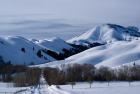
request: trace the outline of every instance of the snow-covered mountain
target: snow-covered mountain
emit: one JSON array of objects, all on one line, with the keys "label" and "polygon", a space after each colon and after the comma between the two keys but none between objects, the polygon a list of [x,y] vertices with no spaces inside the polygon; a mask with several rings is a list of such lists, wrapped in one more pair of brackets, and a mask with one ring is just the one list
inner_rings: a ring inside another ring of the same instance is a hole
[{"label": "snow-covered mountain", "polygon": [[0,58],[1,56],[3,60],[4,59],[5,62],[9,62],[13,64],[27,64],[25,65],[34,64],[39,64],[51,62],[57,60],[62,60],[70,56],[78,53],[86,49],[81,48],[78,48],[78,46],[71,46],[70,44],[59,38],[54,38],[50,40],[39,40],[35,39],[29,40],[19,36],[14,36],[16,37],[9,37],[3,38],[5,37],[0,37]]},{"label": "snow-covered mountain", "polygon": [[18,36],[14,36],[16,37],[9,37],[3,38],[5,37],[0,37],[0,57],[1,57],[7,62],[11,62],[13,64],[28,64],[26,65],[33,64],[39,64],[51,62],[57,60],[62,60],[74,54],[76,54],[86,49],[79,49],[77,45],[76,47],[70,45],[70,44],[59,38],[55,38],[46,40],[48,39],[41,40],[33,39],[29,40],[25,38]]},{"label": "snow-covered mountain", "polygon": [[81,53],[70,57],[66,59],[69,61],[71,61],[71,63],[88,63],[93,64],[97,66],[103,66],[101,65],[106,66],[113,67],[122,65],[128,63],[134,62],[138,60],[140,60],[140,43],[139,45],[140,41],[138,39],[137,41],[127,42],[116,42],[112,44],[109,44],[98,47],[92,48]]},{"label": "snow-covered mountain", "polygon": [[[140,39],[139,41],[140,33],[138,29],[138,28],[130,26],[128,27],[124,27],[119,25],[111,24],[108,24],[104,25],[98,26],[91,30],[76,38],[71,39],[66,42],[63,40],[59,38],[55,38],[50,40],[37,40],[35,39],[29,40],[22,37],[14,37],[0,38],[0,57],[2,57],[6,62],[10,62],[16,64],[33,64],[31,63],[38,64],[44,64],[41,66],[45,66],[44,63],[52,62],[50,64],[46,64],[48,65],[46,66],[63,64],[67,64],[80,63],[78,64],[88,63],[96,65],[97,67],[102,65],[111,67],[118,66],[125,64],[131,64],[135,61],[139,63],[140,59]],[[86,44],[89,47],[85,47]],[[61,60],[62,61],[57,61],[57,60]],[[94,46],[99,46],[97,47]]]},{"label": "snow-covered mountain", "polygon": [[[80,36],[69,40],[67,41],[70,43],[78,45],[86,45],[88,46],[95,43],[102,43],[105,45],[100,45],[97,47],[91,47],[91,48],[87,50],[77,54],[69,57],[64,60],[51,62],[51,63],[46,65],[46,66],[55,66],[63,64],[73,64],[75,63],[82,64],[86,63],[93,64],[97,67],[103,66],[114,67],[124,65],[133,65],[134,61],[136,64],[140,64],[140,33],[138,28],[133,26],[125,27],[119,25],[111,24],[104,24],[106,25],[101,25],[96,27],[89,31],[88,31]],[[45,66],[45,65],[41,65],[41,66]]]},{"label": "snow-covered mountain", "polygon": [[63,40],[59,38],[52,38],[54,39],[46,40],[38,40],[34,41],[35,43],[43,46],[47,48],[48,49],[49,49],[58,53],[64,53],[63,49],[67,49],[68,50],[74,48],[71,46]]},{"label": "snow-covered mountain", "polygon": [[133,65],[135,61],[135,64],[139,64],[140,66],[140,40],[135,40],[130,42],[126,41],[118,41],[114,43],[104,45],[97,47],[91,48],[78,54],[72,56],[64,60],[51,62],[52,63],[40,65],[39,67],[52,66],[58,66],[62,64],[73,64],[77,63],[79,64],[83,64],[87,63],[88,64],[92,64],[96,66],[97,67],[103,66],[114,67],[125,65]]},{"label": "snow-covered mountain", "polygon": [[22,37],[17,36],[15,37],[10,37],[4,38],[0,38],[0,55],[4,60],[6,62],[11,62],[13,64],[40,64],[45,63],[56,60],[56,59],[46,53],[41,50],[46,49],[46,51],[48,50],[44,47],[34,43],[33,42],[26,39]]},{"label": "snow-covered mountain", "polygon": [[103,24],[105,25],[101,25],[97,26],[81,35],[77,37],[73,38],[67,41],[70,43],[80,45],[88,45],[94,43],[94,42],[105,43],[113,42],[118,41],[129,41],[133,40],[138,39],[139,36],[140,38],[140,33],[138,28],[131,26],[127,27],[119,26],[121,25],[111,24]]}]

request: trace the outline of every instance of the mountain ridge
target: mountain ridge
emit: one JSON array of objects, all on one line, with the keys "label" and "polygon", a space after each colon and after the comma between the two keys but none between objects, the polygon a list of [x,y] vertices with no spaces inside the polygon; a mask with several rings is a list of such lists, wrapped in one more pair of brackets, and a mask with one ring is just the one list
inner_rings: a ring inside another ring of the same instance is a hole
[{"label": "mountain ridge", "polygon": [[94,42],[105,43],[113,42],[118,41],[130,41],[138,38],[139,36],[140,38],[140,33],[138,28],[136,27],[130,26],[132,27],[124,27],[119,25],[113,24],[102,24],[104,25],[100,25],[96,26],[92,29],[88,31],[77,37],[71,39],[66,42],[68,42],[73,44],[82,45],[88,45],[94,43]]}]

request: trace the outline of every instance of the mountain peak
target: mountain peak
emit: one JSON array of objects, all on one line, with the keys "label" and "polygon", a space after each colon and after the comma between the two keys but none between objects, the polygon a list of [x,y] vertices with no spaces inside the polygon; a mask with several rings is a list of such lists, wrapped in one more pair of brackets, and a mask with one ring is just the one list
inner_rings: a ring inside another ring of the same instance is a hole
[{"label": "mountain peak", "polygon": [[117,41],[130,41],[136,39],[138,38],[136,37],[140,37],[140,32],[139,32],[137,27],[129,26],[130,27],[125,27],[120,25],[112,24],[104,24],[102,25],[96,26],[90,30],[86,32],[78,37],[76,37],[72,39],[71,39],[67,41],[74,44],[81,45],[79,44],[91,43],[91,44],[95,42],[101,42],[105,43]]}]

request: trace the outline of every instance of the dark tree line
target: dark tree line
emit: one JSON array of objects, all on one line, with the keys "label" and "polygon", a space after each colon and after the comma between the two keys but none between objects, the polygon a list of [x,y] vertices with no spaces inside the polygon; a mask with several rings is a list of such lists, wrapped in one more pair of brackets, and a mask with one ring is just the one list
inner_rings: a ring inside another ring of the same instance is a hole
[{"label": "dark tree line", "polygon": [[44,76],[46,79],[49,85],[56,84],[56,85],[63,84],[71,83],[81,81],[88,81],[93,79],[94,71],[95,71],[95,67],[91,65],[87,64],[82,65],[76,64],[72,65],[68,65],[66,69],[65,66],[61,67],[63,69],[55,68],[50,68],[48,67],[44,69]]},{"label": "dark tree line", "polygon": [[36,86],[35,85],[37,86],[39,83],[41,71],[39,68],[27,68],[24,72],[16,73],[15,74],[13,77],[13,79],[14,85],[19,87],[24,86],[34,86],[32,85]]},{"label": "dark tree line", "polygon": [[40,73],[41,75],[41,70],[38,68],[32,68],[21,65],[13,65],[9,62],[11,61],[5,62],[2,57],[0,57],[0,81],[7,82],[13,82],[15,86],[28,86],[35,85],[39,83]]},{"label": "dark tree line", "polygon": [[114,69],[113,69],[106,67],[95,68],[93,65],[88,64],[78,65],[80,64],[75,64],[73,65],[69,65],[61,67],[61,69],[59,68],[45,68],[44,71],[44,76],[47,81],[49,85],[56,84],[56,85],[63,84],[78,82],[85,82],[85,81],[90,83],[90,84],[94,81],[107,81],[109,86],[109,82],[112,81],[128,81],[130,82],[140,80],[140,66],[130,66],[132,67],[124,66],[120,68]]},{"label": "dark tree line", "polygon": [[0,55],[0,81],[8,82],[12,81],[12,76],[14,73],[21,72],[25,71],[26,67],[21,65],[12,65],[10,61],[7,62],[6,63]]}]

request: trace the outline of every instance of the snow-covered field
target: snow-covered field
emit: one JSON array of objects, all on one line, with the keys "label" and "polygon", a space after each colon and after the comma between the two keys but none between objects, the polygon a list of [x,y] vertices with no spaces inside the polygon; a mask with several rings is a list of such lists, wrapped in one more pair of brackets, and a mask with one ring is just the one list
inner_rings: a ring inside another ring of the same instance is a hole
[{"label": "snow-covered field", "polygon": [[89,88],[89,84],[87,83],[77,83],[74,87],[74,89],[72,89],[71,85],[64,85],[60,86],[62,89],[63,90],[70,92],[70,94],[139,94],[140,90],[139,91],[140,86],[140,82],[135,82],[131,83],[130,87],[128,82],[111,82],[109,87],[107,82],[102,83],[96,82],[95,81],[92,85],[92,88]]},{"label": "snow-covered field", "polygon": [[0,94],[14,94],[16,92],[23,90],[29,89],[29,87],[13,87],[13,83],[6,83],[0,82]]},{"label": "snow-covered field", "polygon": [[18,94],[139,94],[140,82],[132,82],[129,87],[129,83],[127,82],[110,82],[110,83],[109,87],[107,82],[95,82],[93,83],[91,89],[88,83],[84,82],[85,83],[76,83],[76,84],[73,89],[72,89],[71,85],[60,85],[60,89],[53,85],[52,86],[42,85],[40,88],[38,87],[30,89],[26,90],[28,91],[21,92]]}]

